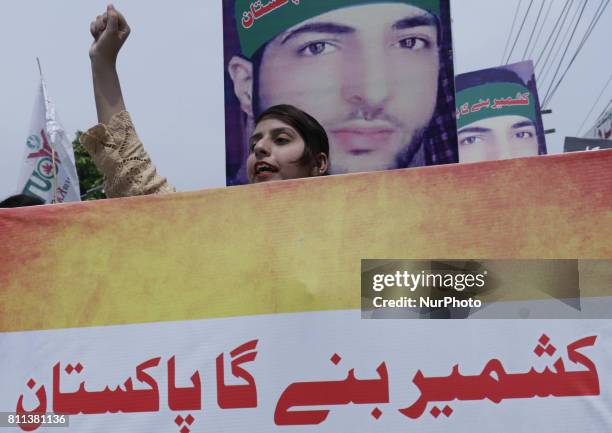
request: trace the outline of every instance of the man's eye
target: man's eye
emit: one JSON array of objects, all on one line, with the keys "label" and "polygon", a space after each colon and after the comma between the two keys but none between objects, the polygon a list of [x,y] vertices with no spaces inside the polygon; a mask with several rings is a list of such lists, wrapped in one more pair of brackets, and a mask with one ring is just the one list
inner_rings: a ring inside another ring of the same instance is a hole
[{"label": "man's eye", "polygon": [[534,136],[534,134],[532,132],[528,131],[522,131],[515,133],[515,137],[519,139],[526,139],[533,138]]},{"label": "man's eye", "polygon": [[478,143],[482,141],[482,138],[478,136],[468,136],[468,137],[461,139],[460,142],[461,145],[469,145]]},{"label": "man's eye", "polygon": [[430,46],[430,42],[422,38],[416,37],[408,37],[398,41],[397,44],[400,48],[412,50],[417,51],[421,50]]},{"label": "man's eye", "polygon": [[319,41],[317,42],[313,42],[308,44],[299,50],[299,54],[303,56],[316,56],[324,54],[328,54],[332,52],[336,51],[337,48],[328,42]]}]

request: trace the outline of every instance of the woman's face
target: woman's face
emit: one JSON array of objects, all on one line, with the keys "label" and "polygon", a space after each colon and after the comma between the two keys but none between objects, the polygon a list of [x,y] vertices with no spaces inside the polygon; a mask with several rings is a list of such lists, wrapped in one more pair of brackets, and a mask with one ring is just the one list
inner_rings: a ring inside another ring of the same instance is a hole
[{"label": "woman's face", "polygon": [[301,164],[300,159],[304,153],[305,147],[304,141],[297,131],[285,123],[277,119],[269,118],[261,121],[257,124],[249,142],[249,148],[250,152],[247,161],[247,173],[250,183],[255,183],[276,180],[293,179],[314,176],[317,168],[310,164]]}]

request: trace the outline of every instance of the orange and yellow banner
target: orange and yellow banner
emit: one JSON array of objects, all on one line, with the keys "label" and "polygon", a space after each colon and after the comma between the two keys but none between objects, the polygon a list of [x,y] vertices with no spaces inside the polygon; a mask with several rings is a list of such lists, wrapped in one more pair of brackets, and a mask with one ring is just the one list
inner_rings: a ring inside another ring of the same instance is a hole
[{"label": "orange and yellow banner", "polygon": [[322,310],[357,309],[360,305],[360,259],[384,258],[601,259],[612,258],[612,151],[586,153],[338,176],[166,195],[17,209],[0,209],[0,244],[4,246],[0,266],[0,331],[47,329]]}]

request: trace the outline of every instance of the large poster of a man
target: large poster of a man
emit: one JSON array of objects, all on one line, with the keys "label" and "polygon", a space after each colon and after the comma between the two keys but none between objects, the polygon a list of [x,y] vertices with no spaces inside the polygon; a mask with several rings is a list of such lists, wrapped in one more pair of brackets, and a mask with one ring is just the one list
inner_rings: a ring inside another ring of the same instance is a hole
[{"label": "large poster of a man", "polygon": [[460,162],[474,162],[532,156],[547,153],[533,64],[531,60],[518,63],[461,74],[456,77],[456,110]]},{"label": "large poster of a man", "polygon": [[456,133],[449,0],[223,0],[224,24],[226,171],[228,185],[246,183],[245,162],[249,152],[248,141],[257,114],[276,104],[293,104],[316,118],[326,130],[330,144],[330,174],[336,174],[458,162]]}]

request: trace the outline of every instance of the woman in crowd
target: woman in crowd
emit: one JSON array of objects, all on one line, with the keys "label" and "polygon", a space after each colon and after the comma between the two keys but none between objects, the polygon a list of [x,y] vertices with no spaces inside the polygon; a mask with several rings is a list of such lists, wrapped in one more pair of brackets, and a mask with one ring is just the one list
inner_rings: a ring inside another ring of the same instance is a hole
[{"label": "woman in crowd", "polygon": [[[176,190],[164,178],[159,176],[137,135],[125,106],[116,69],[116,61],[119,51],[129,36],[130,30],[125,18],[110,4],[106,12],[91,23],[90,29],[94,40],[89,52],[91,61],[95,99],[99,124],[82,134],[80,141],[91,155],[95,163],[106,177],[105,188],[108,197],[117,197],[172,192]],[[261,113],[256,120],[256,126],[249,142],[250,151],[247,163],[248,178],[251,183],[325,175],[329,165],[329,145],[327,136],[322,126],[310,115],[290,105],[276,105]]]}]

